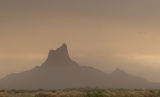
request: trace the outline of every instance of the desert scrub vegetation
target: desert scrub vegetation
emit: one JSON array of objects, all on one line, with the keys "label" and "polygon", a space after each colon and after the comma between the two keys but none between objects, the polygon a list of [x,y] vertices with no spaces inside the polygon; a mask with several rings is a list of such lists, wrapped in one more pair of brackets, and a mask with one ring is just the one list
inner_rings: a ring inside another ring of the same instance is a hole
[{"label": "desert scrub vegetation", "polygon": [[10,97],[10,95],[9,94],[4,92],[0,92],[0,97]]},{"label": "desert scrub vegetation", "polygon": [[41,92],[36,93],[35,97],[82,97],[83,92],[81,92],[77,90],[59,90],[55,91],[50,91],[46,92],[48,91],[43,92],[45,91]]},{"label": "desert scrub vegetation", "polygon": [[130,89],[106,89],[90,88],[81,88],[79,89],[72,89],[56,90],[42,90],[44,89],[36,90],[14,90],[16,89],[12,90],[0,90],[0,97],[160,97],[160,90],[156,89],[158,90],[154,90],[144,89],[145,90],[137,89],[132,90]]}]

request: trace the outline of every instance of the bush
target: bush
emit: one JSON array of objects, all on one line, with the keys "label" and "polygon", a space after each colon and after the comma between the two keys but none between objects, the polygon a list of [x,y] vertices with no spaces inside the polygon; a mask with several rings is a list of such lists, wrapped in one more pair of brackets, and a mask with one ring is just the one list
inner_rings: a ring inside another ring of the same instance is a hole
[{"label": "bush", "polygon": [[61,93],[57,96],[60,97],[70,97],[70,95],[66,93]]},{"label": "bush", "polygon": [[44,92],[40,92],[36,94],[35,97],[56,97],[58,96],[54,93],[49,93],[51,92],[48,93]]},{"label": "bush", "polygon": [[9,97],[9,94],[4,92],[1,92],[0,95],[0,97]]},{"label": "bush", "polygon": [[83,97],[106,97],[105,92],[104,90],[95,88],[96,89],[88,89],[84,91],[84,93]]}]

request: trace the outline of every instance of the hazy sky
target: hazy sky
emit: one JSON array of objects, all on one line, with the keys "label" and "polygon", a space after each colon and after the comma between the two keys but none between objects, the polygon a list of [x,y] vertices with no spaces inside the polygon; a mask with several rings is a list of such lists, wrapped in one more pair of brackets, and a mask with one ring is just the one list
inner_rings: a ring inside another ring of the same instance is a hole
[{"label": "hazy sky", "polygon": [[0,78],[10,73],[19,72],[30,69],[37,65],[41,65],[45,60],[50,49],[55,49],[63,43],[67,43],[70,55],[72,59],[83,65],[91,66],[99,69],[107,73],[111,72],[117,67],[121,68],[130,74],[140,76],[152,81],[160,82],[160,13],[160,0],[0,0]]}]

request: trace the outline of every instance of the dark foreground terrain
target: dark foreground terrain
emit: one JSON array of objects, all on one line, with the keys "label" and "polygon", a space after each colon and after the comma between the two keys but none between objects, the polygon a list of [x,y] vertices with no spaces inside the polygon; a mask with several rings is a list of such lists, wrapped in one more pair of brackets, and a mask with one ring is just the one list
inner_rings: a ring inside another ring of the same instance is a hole
[{"label": "dark foreground terrain", "polygon": [[45,90],[41,89],[37,90],[1,90],[0,93],[0,97],[160,97],[160,90],[144,90],[136,89],[132,90],[126,89],[101,89],[93,88],[95,89],[87,88],[82,88],[80,89],[73,89],[57,90]]}]

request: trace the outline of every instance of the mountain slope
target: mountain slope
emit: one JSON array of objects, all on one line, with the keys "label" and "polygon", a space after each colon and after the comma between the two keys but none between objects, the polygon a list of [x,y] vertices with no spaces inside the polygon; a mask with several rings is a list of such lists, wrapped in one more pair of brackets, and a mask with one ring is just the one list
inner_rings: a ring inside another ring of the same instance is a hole
[{"label": "mountain slope", "polygon": [[122,70],[118,68],[116,68],[116,70],[111,73],[108,77],[110,85],[110,87],[115,88],[123,88],[121,87],[126,88],[133,89],[137,88],[146,89],[152,88],[151,89],[160,87],[160,84],[152,83],[143,78],[134,76],[128,74]]},{"label": "mountain slope", "polygon": [[48,57],[44,63],[40,66],[37,66],[31,70],[26,71],[21,73],[13,74],[11,74],[1,79],[0,80],[0,89],[37,89],[41,88],[46,89],[57,89],[72,88],[89,87],[110,88],[156,88],[160,87],[160,85],[152,83],[142,78],[132,76],[117,68],[114,72],[109,75],[106,74],[98,70],[91,67],[81,66],[74,61],[72,61],[68,54],[67,45],[63,44],[61,47],[55,50],[50,50]]},{"label": "mountain slope", "polygon": [[61,47],[55,50],[50,50],[47,60],[40,66],[38,66],[34,68],[31,70],[16,74],[11,74],[0,80],[0,88],[7,89],[37,89],[41,88],[46,89],[51,89],[70,88],[76,88],[89,86],[92,87],[103,87],[103,85],[105,82],[107,76],[108,75],[98,70],[91,67],[87,67],[78,65],[77,63],[71,60],[68,54],[67,45],[65,44],[64,43]]}]

